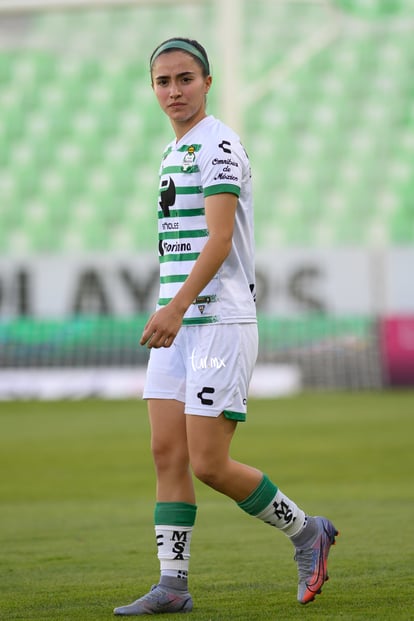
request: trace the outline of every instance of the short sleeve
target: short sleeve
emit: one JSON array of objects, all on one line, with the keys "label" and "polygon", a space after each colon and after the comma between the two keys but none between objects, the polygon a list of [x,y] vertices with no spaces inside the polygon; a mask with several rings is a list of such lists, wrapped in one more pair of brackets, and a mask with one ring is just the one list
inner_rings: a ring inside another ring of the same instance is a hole
[{"label": "short sleeve", "polygon": [[222,193],[230,193],[239,197],[240,195],[243,176],[243,148],[238,140],[220,138],[216,140],[211,140],[202,156],[202,160],[200,169],[203,192],[205,197]]}]

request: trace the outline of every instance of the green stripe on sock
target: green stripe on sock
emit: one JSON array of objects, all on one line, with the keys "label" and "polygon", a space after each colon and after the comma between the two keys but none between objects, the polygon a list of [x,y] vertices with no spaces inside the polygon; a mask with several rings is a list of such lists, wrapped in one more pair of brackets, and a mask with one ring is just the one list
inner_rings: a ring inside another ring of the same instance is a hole
[{"label": "green stripe on sock", "polygon": [[190,527],[194,525],[196,516],[197,506],[195,505],[183,502],[157,502],[155,507],[154,518],[155,525],[187,526]]},{"label": "green stripe on sock", "polygon": [[244,500],[238,503],[237,503],[239,507],[252,516],[256,516],[268,506],[275,496],[278,490],[277,486],[272,483],[265,473],[262,480],[257,488]]}]

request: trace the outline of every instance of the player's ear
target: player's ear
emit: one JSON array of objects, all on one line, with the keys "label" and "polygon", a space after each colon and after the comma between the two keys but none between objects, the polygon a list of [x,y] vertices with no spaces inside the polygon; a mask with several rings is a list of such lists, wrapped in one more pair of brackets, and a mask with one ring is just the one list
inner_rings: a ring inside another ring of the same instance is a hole
[{"label": "player's ear", "polygon": [[212,76],[210,75],[205,78],[205,93],[207,94],[210,89],[210,88],[212,84]]}]

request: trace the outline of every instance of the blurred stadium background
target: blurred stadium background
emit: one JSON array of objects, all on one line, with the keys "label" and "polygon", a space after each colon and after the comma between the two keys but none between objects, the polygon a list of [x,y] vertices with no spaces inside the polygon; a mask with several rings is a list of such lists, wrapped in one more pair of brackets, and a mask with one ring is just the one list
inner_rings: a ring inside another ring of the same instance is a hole
[{"label": "blurred stadium background", "polygon": [[234,0],[162,1],[3,0],[0,9],[0,397],[138,394],[147,353],[138,346],[138,336],[157,295],[156,225],[157,173],[161,151],[172,135],[168,121],[157,108],[150,86],[148,59],[156,44],[171,36],[190,36],[204,43],[211,58],[215,84],[209,100],[209,111],[239,130],[252,162],[255,189],[259,325],[261,341],[255,389],[266,393],[294,389],[375,389],[414,383],[414,0]]}]

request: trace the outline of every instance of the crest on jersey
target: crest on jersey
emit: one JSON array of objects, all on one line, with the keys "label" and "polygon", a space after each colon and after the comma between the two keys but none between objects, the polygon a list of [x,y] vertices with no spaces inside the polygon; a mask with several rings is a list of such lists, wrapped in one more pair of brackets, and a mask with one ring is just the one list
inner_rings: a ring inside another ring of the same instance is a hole
[{"label": "crest on jersey", "polygon": [[205,310],[206,306],[212,302],[216,301],[216,296],[214,295],[207,295],[205,296],[199,296],[195,299],[194,304],[197,304],[198,309],[201,315],[202,314],[203,314]]},{"label": "crest on jersey", "polygon": [[188,172],[192,167],[193,166],[196,159],[195,147],[193,145],[189,146],[185,155],[184,156],[182,164],[182,168],[183,172]]}]

